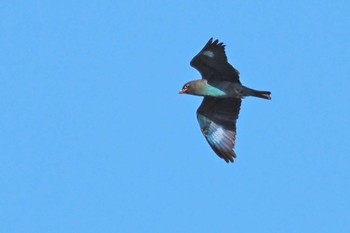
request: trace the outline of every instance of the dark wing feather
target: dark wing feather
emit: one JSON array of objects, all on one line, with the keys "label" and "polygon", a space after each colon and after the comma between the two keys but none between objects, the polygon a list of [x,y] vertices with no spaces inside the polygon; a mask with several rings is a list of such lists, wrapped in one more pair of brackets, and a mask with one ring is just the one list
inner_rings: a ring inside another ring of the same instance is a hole
[{"label": "dark wing feather", "polygon": [[231,98],[224,99],[222,98],[204,97],[202,102],[200,106],[197,111],[197,119],[199,123],[201,130],[207,141],[216,154],[227,162],[233,162],[236,155],[233,149],[235,144],[236,128],[236,122],[238,118],[241,103],[241,99]]},{"label": "dark wing feather", "polygon": [[201,73],[203,79],[207,79],[210,83],[211,80],[228,81],[240,83],[239,78],[239,72],[233,67],[228,62],[227,57],[225,51],[225,45],[217,40],[213,41],[213,38],[211,38],[199,53],[191,60],[190,65],[196,69]]}]

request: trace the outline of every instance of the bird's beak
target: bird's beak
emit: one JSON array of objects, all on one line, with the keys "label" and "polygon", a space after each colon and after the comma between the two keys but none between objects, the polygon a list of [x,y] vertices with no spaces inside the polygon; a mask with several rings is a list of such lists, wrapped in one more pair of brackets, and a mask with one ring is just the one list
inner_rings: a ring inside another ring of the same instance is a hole
[{"label": "bird's beak", "polygon": [[185,93],[186,90],[185,89],[181,89],[179,92],[179,94],[181,94]]}]

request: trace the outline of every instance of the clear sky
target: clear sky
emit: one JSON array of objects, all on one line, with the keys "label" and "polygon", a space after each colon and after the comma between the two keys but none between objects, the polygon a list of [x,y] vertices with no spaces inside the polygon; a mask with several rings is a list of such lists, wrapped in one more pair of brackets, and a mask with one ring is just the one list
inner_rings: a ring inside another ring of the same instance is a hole
[{"label": "clear sky", "polygon": [[[350,1],[338,1],[121,1],[2,1],[0,10],[0,232],[9,233],[146,232],[202,232],[267,232],[319,232],[350,232],[350,109],[349,98],[350,76]],[[227,164],[215,155],[200,132],[195,113],[201,101],[200,97],[177,94],[183,84],[200,77],[198,72],[189,65],[190,60],[211,37],[218,38],[227,45],[226,50],[230,62],[240,71],[242,83],[250,87],[273,92],[271,101],[254,98],[244,98],[237,126],[236,159],[235,164]]]}]

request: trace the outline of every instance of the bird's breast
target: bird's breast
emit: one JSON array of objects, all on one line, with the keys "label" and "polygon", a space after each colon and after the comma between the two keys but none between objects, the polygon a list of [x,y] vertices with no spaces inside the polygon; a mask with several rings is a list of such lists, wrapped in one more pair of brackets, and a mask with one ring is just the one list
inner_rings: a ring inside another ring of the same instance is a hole
[{"label": "bird's breast", "polygon": [[219,97],[225,97],[227,95],[226,92],[219,87],[213,86],[209,84],[206,84],[205,88],[204,89],[204,93],[202,93],[206,96]]},{"label": "bird's breast", "polygon": [[220,98],[242,98],[242,90],[243,86],[238,83],[222,81],[223,82],[218,82],[207,84],[207,90],[208,96],[210,96]]}]

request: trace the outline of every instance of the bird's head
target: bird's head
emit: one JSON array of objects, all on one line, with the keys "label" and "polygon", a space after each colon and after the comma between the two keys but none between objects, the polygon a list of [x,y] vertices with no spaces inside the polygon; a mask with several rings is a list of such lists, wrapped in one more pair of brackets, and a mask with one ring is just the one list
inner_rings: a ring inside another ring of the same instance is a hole
[{"label": "bird's head", "polygon": [[179,94],[188,93],[190,87],[190,83],[189,82],[185,84],[179,92]]},{"label": "bird's head", "polygon": [[179,92],[179,94],[184,94],[182,93],[191,94],[195,94],[195,86],[196,86],[194,81],[192,81],[187,83],[186,83]]}]

